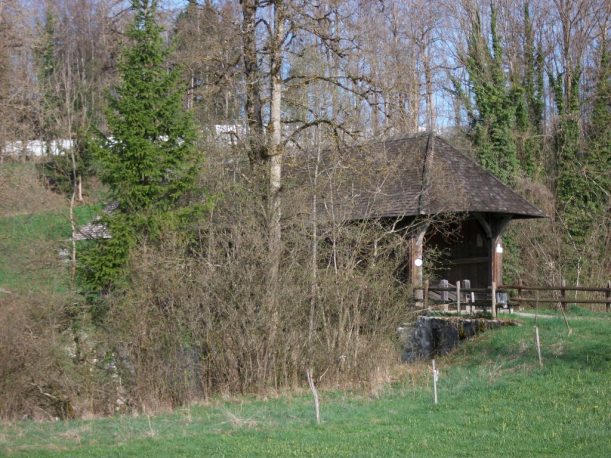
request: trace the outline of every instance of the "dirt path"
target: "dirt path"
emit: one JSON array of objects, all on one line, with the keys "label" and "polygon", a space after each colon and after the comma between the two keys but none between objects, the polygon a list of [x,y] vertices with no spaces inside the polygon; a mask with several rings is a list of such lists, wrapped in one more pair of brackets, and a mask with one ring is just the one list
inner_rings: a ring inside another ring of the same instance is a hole
[{"label": "dirt path", "polygon": [[[562,315],[552,315],[540,314],[521,312],[513,312],[511,315],[523,317],[527,318],[550,319],[563,319]],[[582,321],[595,320],[599,321],[602,320],[607,320],[611,319],[611,317],[599,317],[577,316],[572,316],[568,315],[567,318],[569,321],[576,320]]]}]

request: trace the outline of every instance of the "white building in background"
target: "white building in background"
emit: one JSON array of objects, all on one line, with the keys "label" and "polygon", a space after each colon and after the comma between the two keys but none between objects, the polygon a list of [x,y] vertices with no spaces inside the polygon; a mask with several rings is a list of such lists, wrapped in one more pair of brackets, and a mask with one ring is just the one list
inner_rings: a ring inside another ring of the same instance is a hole
[{"label": "white building in background", "polygon": [[248,132],[247,127],[243,125],[235,124],[224,124],[222,125],[218,124],[214,126],[215,130],[216,140],[225,144],[232,145],[236,145],[245,139]]},{"label": "white building in background", "polygon": [[60,156],[74,147],[74,140],[68,139],[58,139],[47,142],[41,140],[6,142],[0,151],[0,156],[7,158],[15,158],[24,157],[39,158],[47,156]]}]

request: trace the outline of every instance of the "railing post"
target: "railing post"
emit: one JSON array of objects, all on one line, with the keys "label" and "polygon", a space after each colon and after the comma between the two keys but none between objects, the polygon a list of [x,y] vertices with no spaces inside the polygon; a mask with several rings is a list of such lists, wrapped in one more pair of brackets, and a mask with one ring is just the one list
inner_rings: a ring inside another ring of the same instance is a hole
[{"label": "railing post", "polygon": [[[519,287],[523,286],[523,280],[520,278],[518,281],[517,295],[517,299],[522,299],[522,288]],[[521,301],[519,300],[516,301],[517,305],[517,309],[520,310],[521,306]]]},{"label": "railing post", "polygon": [[[443,302],[443,311],[446,312],[448,311],[448,300],[450,295],[448,291],[441,291],[441,302]],[[446,280],[441,280],[441,282],[439,282],[439,286],[441,286],[441,288],[448,289],[448,281]]]},{"label": "railing post", "polygon": [[458,315],[461,315],[461,306],[460,287],[460,281],[457,281],[456,284],[456,294],[457,300],[456,298],[457,304],[457,309]]},{"label": "railing post", "polygon": [[425,279],[423,283],[423,304],[424,308],[427,308],[428,306],[429,290],[429,279]]},{"label": "railing post", "polygon": [[448,280],[443,279],[440,283],[441,288],[444,289],[441,293],[441,298],[444,304],[448,302],[449,295],[447,290],[449,286],[449,284]]},{"label": "railing post", "polygon": [[[468,303],[471,302],[471,305],[466,305],[465,309],[467,313],[473,313],[474,309],[474,294],[473,292],[469,292],[465,294],[467,294],[471,296],[471,301],[467,300]],[[463,289],[467,290],[471,288],[470,280],[466,279],[463,282]]]},{"label": "railing post", "polygon": [[497,317],[496,304],[496,281],[495,283],[493,280],[491,289],[492,291],[492,299],[491,303],[492,309],[492,317],[495,318]]},{"label": "railing post", "polygon": [[610,310],[611,306],[611,280],[609,280],[607,284],[607,290],[605,294],[606,298],[606,302],[605,307],[607,314]]},{"label": "railing post", "polygon": [[419,286],[415,286],[414,288],[413,286],[413,295],[415,304],[418,308],[422,306],[423,288]]}]

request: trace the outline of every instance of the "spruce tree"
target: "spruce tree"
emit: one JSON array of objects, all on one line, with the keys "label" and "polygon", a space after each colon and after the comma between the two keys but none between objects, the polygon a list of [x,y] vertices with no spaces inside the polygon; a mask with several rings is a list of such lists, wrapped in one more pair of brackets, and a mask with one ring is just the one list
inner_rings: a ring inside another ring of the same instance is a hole
[{"label": "spruce tree", "polygon": [[164,230],[182,228],[201,208],[187,199],[195,190],[201,156],[195,148],[196,132],[191,115],[183,107],[184,89],[180,83],[180,75],[177,69],[169,69],[167,63],[169,48],[164,43],[161,35],[162,29],[156,22],[157,0],[131,0],[135,18],[128,31],[132,44],[125,51],[120,62],[121,82],[110,97],[107,118],[109,132],[93,148],[98,162],[100,179],[107,186],[113,209],[102,218],[111,235],[110,239],[97,242],[84,259],[82,271],[86,286],[95,291],[106,290],[122,279],[131,248],[140,240],[157,241]]}]

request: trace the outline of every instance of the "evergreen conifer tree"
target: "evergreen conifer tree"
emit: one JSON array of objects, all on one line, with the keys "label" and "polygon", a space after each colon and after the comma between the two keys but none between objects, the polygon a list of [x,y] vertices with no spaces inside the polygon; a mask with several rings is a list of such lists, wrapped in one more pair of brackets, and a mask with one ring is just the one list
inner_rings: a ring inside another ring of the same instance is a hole
[{"label": "evergreen conifer tree", "polygon": [[162,40],[161,27],[156,23],[157,0],[131,0],[135,18],[127,33],[133,43],[124,53],[120,63],[121,81],[110,98],[107,116],[109,135],[101,137],[93,149],[99,165],[99,177],[108,188],[113,210],[104,216],[103,220],[111,235],[110,239],[96,242],[95,246],[86,254],[82,267],[83,278],[88,289],[98,292],[115,286],[121,278],[131,249],[139,240],[156,241],[164,230],[182,228],[201,208],[187,198],[195,192],[201,156],[195,148],[196,132],[191,115],[183,106],[184,93],[177,69],[168,69],[167,60],[169,50]]},{"label": "evergreen conifer tree", "polygon": [[476,14],[473,20],[466,59],[466,65],[477,112],[473,117],[474,128],[472,134],[472,138],[477,150],[480,163],[507,184],[511,183],[519,167],[517,159],[515,142],[512,136],[512,129],[515,124],[515,116],[514,95],[508,86],[503,70],[502,55],[502,46],[496,30],[496,11],[492,7],[491,16],[491,29],[492,53],[489,49],[487,41],[482,31],[480,15]]}]

